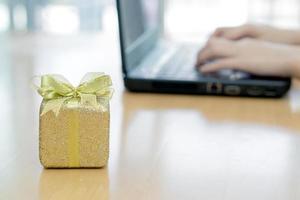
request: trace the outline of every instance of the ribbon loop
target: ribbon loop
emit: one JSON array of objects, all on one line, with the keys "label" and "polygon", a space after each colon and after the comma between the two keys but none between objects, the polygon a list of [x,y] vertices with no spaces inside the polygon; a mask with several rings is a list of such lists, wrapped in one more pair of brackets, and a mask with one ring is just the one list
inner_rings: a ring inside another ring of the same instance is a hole
[{"label": "ribbon loop", "polygon": [[[88,105],[95,107],[100,107],[103,111],[108,106],[100,104],[107,104],[111,98],[113,93],[111,77],[102,73],[87,73],[84,77],[78,87],[72,86],[63,76],[57,75],[45,75],[41,76],[41,85],[35,87],[40,95],[46,100],[45,105],[41,113],[43,115],[52,110],[57,117],[61,108],[64,103],[70,99],[74,98],[79,99],[81,104]],[[98,103],[97,98],[103,100]]]}]

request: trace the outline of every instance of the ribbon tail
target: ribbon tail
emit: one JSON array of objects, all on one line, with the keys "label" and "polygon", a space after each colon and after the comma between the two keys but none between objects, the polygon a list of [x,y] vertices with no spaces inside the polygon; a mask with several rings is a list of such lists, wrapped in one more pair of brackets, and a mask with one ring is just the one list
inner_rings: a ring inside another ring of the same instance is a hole
[{"label": "ribbon tail", "polygon": [[49,100],[46,102],[42,110],[41,115],[42,116],[50,111],[54,111],[53,112],[55,115],[57,117],[62,106],[67,99],[69,99],[69,96],[68,98],[64,98]]},{"label": "ribbon tail", "polygon": [[108,111],[109,103],[109,99],[107,98],[100,98],[99,104],[101,112],[102,111],[103,112],[107,112]]}]

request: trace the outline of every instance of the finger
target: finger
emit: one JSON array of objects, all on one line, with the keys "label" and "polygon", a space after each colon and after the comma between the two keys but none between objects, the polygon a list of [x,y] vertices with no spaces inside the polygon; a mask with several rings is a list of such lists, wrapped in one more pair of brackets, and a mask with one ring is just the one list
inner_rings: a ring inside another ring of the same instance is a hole
[{"label": "finger", "polygon": [[225,53],[224,53],[221,51],[214,50],[210,48],[206,49],[205,49],[199,52],[198,59],[196,65],[199,66],[204,64],[212,60],[225,57]]},{"label": "finger", "polygon": [[229,28],[225,31],[223,32],[222,37],[223,37],[230,40],[238,40],[242,38],[251,36],[252,31],[251,30],[251,26],[249,25],[244,25],[240,26],[231,28]]},{"label": "finger", "polygon": [[205,73],[210,73],[215,72],[222,69],[232,69],[245,70],[245,67],[242,62],[241,63],[238,59],[232,58],[223,58],[225,59],[220,59],[215,61],[211,63],[208,63],[204,65],[199,68],[200,72]]},{"label": "finger", "polygon": [[225,32],[230,28],[226,27],[221,27],[219,28],[218,28],[213,32],[212,37],[221,37],[224,33]]},{"label": "finger", "polygon": [[197,58],[197,65],[201,65],[206,62],[213,59],[225,57],[233,55],[235,51],[234,52],[235,47],[234,43],[231,42],[223,39],[218,39],[214,38],[209,40],[204,48],[200,51],[199,52]]},{"label": "finger", "polygon": [[222,37],[231,40],[238,40],[245,37],[250,37],[254,34],[252,34],[252,29],[253,29],[251,25],[247,24],[244,25],[235,27],[222,27],[215,30],[215,31],[212,35],[212,37]]}]

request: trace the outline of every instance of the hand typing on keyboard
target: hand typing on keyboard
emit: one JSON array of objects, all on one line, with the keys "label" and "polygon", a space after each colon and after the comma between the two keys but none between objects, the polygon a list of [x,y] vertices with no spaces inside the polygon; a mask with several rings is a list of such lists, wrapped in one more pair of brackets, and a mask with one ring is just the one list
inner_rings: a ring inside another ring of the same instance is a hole
[{"label": "hand typing on keyboard", "polygon": [[[239,37],[228,37],[228,31],[234,31],[229,28],[225,29],[223,34],[215,34],[209,39],[204,48],[200,50],[197,60],[197,66],[202,73],[211,73],[223,69],[231,69],[249,72],[254,74],[261,75],[288,76],[294,76],[300,78],[300,61],[299,57],[300,53],[300,47],[298,46],[288,44],[271,42],[262,39],[250,38],[245,34],[243,35],[242,27],[236,27],[233,34],[240,34]],[[206,62],[211,60],[215,60],[212,62]],[[300,30],[298,35],[300,39]]]}]

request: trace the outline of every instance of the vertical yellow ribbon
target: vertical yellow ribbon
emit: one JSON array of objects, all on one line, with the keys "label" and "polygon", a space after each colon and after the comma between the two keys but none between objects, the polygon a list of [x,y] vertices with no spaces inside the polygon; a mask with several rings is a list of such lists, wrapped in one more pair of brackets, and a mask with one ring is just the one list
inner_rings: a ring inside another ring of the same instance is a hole
[{"label": "vertical yellow ribbon", "polygon": [[79,167],[80,165],[79,143],[79,111],[75,109],[74,109],[70,111],[69,119],[68,138],[68,147],[69,163],[69,167]]}]

